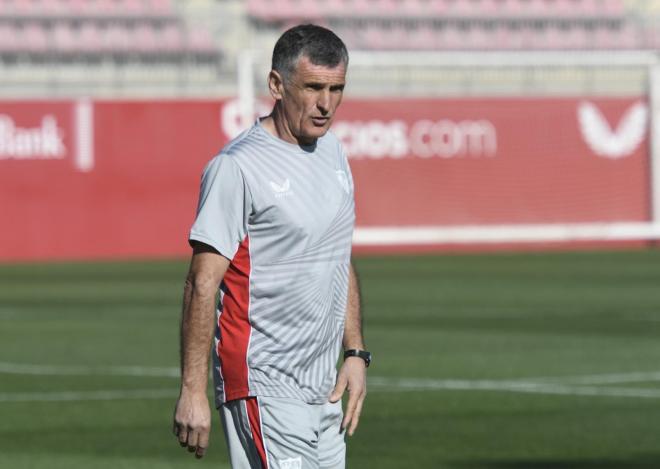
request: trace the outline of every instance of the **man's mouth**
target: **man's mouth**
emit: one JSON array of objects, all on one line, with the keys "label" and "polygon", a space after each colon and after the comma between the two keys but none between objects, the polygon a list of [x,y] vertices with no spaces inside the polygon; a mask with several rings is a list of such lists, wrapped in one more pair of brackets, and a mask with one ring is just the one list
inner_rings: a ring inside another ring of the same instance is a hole
[{"label": "man's mouth", "polygon": [[322,126],[326,124],[329,120],[329,117],[313,117],[311,118],[314,124],[318,126]]}]

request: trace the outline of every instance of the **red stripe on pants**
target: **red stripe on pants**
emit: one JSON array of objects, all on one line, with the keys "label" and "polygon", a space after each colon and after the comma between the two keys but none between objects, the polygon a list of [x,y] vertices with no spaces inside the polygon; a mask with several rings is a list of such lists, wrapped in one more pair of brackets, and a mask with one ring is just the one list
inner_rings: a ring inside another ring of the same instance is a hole
[{"label": "red stripe on pants", "polygon": [[248,416],[250,426],[254,443],[261,460],[262,469],[268,469],[268,465],[264,441],[261,429],[261,424],[259,408],[257,398],[251,397],[246,399],[246,405]]}]

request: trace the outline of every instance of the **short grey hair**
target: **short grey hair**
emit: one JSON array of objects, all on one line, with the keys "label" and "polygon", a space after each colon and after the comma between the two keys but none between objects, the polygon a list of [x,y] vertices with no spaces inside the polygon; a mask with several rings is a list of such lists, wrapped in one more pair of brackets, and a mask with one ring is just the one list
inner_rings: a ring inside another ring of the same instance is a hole
[{"label": "short grey hair", "polygon": [[306,24],[293,27],[284,32],[275,45],[272,57],[272,68],[285,78],[293,73],[299,59],[304,56],[308,58],[312,64],[333,68],[341,64],[347,66],[349,59],[347,48],[341,39],[329,29],[314,24]]}]

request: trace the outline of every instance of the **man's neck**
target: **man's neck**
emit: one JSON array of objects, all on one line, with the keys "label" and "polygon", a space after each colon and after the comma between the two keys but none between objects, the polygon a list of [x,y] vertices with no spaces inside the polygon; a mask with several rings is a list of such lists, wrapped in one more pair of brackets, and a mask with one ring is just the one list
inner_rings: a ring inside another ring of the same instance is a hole
[{"label": "man's neck", "polygon": [[270,115],[261,120],[261,124],[265,130],[274,136],[288,143],[301,146],[311,146],[315,144],[316,140],[309,141],[301,140],[293,135],[280,108],[276,103]]}]

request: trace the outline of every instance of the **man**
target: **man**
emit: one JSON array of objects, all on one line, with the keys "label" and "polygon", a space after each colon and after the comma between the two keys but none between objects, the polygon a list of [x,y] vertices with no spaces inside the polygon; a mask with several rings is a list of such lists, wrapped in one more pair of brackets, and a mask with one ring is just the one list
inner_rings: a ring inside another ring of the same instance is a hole
[{"label": "man", "polygon": [[[273,112],[228,144],[204,170],[197,216],[189,238],[194,251],[185,287],[181,331],[182,385],[174,416],[174,432],[182,446],[202,458],[208,444],[211,418],[206,393],[209,348],[215,331],[213,346],[215,393],[233,468],[340,468],[345,466],[344,428],[351,436],[357,427],[366,391],[366,370],[371,358],[364,350],[357,279],[350,260],[354,214],[353,183],[345,152],[336,137],[328,131],[343,94],[348,56],[344,43],[328,29],[313,25],[300,25],[285,32],[275,45],[268,85],[275,102]],[[342,343],[346,352],[338,374],[335,366]],[[215,324],[213,310],[218,285],[221,297]],[[349,397],[343,417],[340,398],[347,389]]]}]

